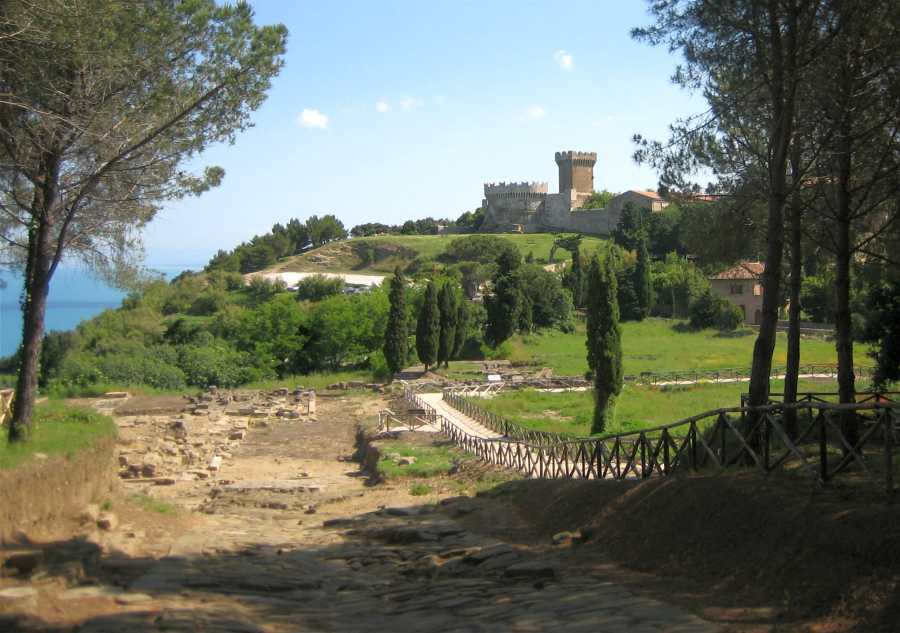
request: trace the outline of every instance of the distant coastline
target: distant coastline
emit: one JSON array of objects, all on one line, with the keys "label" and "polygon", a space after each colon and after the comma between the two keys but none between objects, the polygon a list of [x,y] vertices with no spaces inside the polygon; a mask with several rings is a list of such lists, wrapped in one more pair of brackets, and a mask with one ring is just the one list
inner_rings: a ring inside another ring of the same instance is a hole
[{"label": "distant coastline", "polygon": [[[59,269],[52,281],[46,317],[46,331],[74,329],[79,323],[95,316],[105,310],[119,307],[127,293],[109,286],[78,266],[66,266]],[[0,277],[7,287],[0,289],[0,356],[5,357],[15,353],[21,341],[22,321],[19,303],[22,289],[21,276],[8,271],[2,271]],[[170,279],[187,270],[197,270],[203,267],[199,265],[149,266],[153,270]]]}]

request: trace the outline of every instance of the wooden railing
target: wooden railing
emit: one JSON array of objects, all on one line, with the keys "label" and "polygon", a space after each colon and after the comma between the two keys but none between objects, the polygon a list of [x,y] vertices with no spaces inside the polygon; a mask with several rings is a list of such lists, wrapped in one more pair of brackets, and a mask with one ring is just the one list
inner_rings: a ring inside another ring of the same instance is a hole
[{"label": "wooden railing", "polygon": [[393,430],[408,430],[412,431],[417,430],[426,425],[437,425],[439,416],[429,406],[428,409],[420,408],[413,410],[409,410],[403,413],[397,413],[389,409],[384,409],[378,412],[378,430],[389,432]]},{"label": "wooden railing", "polygon": [[576,436],[564,434],[536,431],[517,424],[499,415],[481,408],[474,404],[463,395],[453,390],[444,390],[443,399],[451,406],[476,421],[483,426],[503,436],[530,443],[539,444],[552,444],[562,440],[571,439]]},{"label": "wooden railing", "polygon": [[0,389],[0,426],[4,426],[12,414],[12,407],[16,390],[10,389]]},{"label": "wooden railing", "polygon": [[[864,392],[857,392],[855,402],[858,404],[872,402],[900,402],[900,391],[866,391]],[[798,392],[796,396],[796,402],[826,402],[835,403],[839,402],[839,394],[835,392]],[[784,401],[784,394],[770,394],[768,400],[769,404],[777,404]],[[749,394],[741,394],[741,407],[746,406],[749,401]]]},{"label": "wooden railing", "polygon": [[[491,463],[519,471],[529,477],[583,479],[609,478],[620,479],[665,476],[678,472],[751,467],[767,474],[791,464],[823,483],[852,471],[878,482],[891,495],[895,489],[895,454],[900,416],[900,404],[874,401],[852,404],[841,404],[807,400],[792,404],[777,403],[759,407],[739,407],[718,409],[650,429],[600,437],[571,438],[545,433],[536,442],[516,435],[521,427],[488,415],[472,419],[492,421],[494,432],[504,434],[499,438],[482,438],[463,431],[451,421],[439,415],[440,429],[457,445]],[[857,442],[851,442],[842,434],[839,416],[852,412],[865,423]],[[464,414],[477,413],[478,408],[446,391],[444,401]],[[797,437],[793,440],[786,431],[783,420],[785,411],[797,411],[800,427]],[[428,405],[413,392],[407,391],[407,399],[412,407],[429,409]]]}]

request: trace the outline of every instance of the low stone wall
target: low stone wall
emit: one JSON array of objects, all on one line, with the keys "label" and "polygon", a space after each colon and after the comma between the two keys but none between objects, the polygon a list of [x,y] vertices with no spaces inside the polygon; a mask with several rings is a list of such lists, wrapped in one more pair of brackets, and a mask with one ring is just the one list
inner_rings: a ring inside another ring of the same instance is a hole
[{"label": "low stone wall", "polygon": [[89,503],[102,501],[108,498],[116,486],[117,476],[117,459],[115,453],[115,437],[99,439],[92,447],[77,452],[70,458],[59,456],[42,459],[32,459],[27,463],[14,469],[0,472],[0,543],[7,542],[21,532],[27,535],[46,534],[61,523],[80,514]]}]

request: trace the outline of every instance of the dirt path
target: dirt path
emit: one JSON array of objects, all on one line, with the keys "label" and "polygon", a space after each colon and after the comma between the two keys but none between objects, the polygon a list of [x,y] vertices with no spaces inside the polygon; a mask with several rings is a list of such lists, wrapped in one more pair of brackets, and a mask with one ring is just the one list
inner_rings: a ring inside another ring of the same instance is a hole
[{"label": "dirt path", "polygon": [[369,486],[353,460],[356,417],[371,414],[378,403],[361,400],[320,401],[318,422],[285,422],[252,430],[214,481],[180,481],[175,485],[148,489],[149,494],[183,508],[175,517],[155,516],[148,512],[120,513],[121,526],[100,536],[45,545],[45,560],[52,550],[61,561],[67,552],[94,561],[73,579],[57,572],[21,586],[0,583],[4,591],[19,588],[21,596],[0,603],[0,630],[109,632],[162,631],[206,632],[373,631],[544,631],[563,626],[567,633],[608,631],[685,633],[714,631],[718,628],[686,612],[613,583],[602,570],[578,564],[571,547],[510,545],[463,527],[460,519],[475,510],[471,500],[411,497],[406,486]]}]

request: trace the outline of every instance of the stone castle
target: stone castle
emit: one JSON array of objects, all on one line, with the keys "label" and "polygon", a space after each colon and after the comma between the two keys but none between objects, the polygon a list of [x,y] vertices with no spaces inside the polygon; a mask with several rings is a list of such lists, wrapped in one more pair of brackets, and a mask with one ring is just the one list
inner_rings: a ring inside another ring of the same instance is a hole
[{"label": "stone castle", "polygon": [[616,195],[604,209],[583,209],[582,207],[594,191],[594,181],[593,170],[597,156],[595,152],[562,151],[554,154],[559,171],[559,193],[549,193],[547,182],[489,183],[484,184],[484,199],[481,206],[486,210],[482,231],[505,232],[548,232],[561,231],[600,235],[609,235],[617,226],[622,210],[627,202],[654,211],[660,211],[668,205],[656,192],[632,190]]}]

